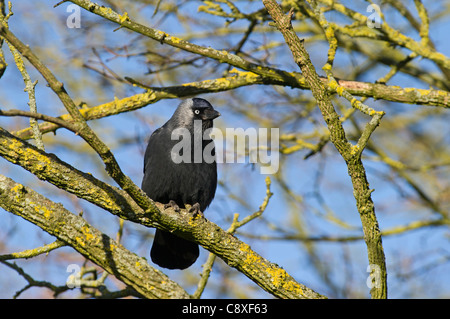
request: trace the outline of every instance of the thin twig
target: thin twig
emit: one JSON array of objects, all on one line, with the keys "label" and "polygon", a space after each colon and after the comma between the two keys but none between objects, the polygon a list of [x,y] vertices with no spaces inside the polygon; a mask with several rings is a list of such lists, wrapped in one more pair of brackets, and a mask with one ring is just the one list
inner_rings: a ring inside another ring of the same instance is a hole
[{"label": "thin twig", "polygon": [[37,120],[41,120],[58,125],[58,127],[62,127],[67,129],[71,131],[76,134],[78,134],[78,127],[76,126],[71,122],[44,114],[26,111],[11,109],[13,110],[0,110],[0,116],[14,117],[15,116],[25,117],[32,118]]},{"label": "thin twig", "polygon": [[37,248],[26,250],[21,252],[13,253],[2,255],[0,255],[0,261],[4,260],[19,259],[25,258],[26,259],[34,257],[43,254],[45,254],[55,249],[62,247],[66,245],[65,243],[59,240],[57,240],[54,242]]}]

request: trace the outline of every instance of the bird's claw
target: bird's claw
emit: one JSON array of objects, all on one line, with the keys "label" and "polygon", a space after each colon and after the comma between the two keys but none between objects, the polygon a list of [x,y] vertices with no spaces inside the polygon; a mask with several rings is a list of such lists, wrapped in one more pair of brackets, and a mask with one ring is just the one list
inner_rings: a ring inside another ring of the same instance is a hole
[{"label": "bird's claw", "polygon": [[176,212],[180,212],[180,208],[176,203],[175,201],[171,200],[170,199],[169,203],[168,203],[164,205],[164,209],[171,208],[173,208]]},{"label": "bird's claw", "polygon": [[196,203],[190,207],[188,212],[191,213],[193,213],[193,216],[196,217],[199,215],[200,217],[204,217],[204,216],[200,209],[200,204],[198,203]]}]

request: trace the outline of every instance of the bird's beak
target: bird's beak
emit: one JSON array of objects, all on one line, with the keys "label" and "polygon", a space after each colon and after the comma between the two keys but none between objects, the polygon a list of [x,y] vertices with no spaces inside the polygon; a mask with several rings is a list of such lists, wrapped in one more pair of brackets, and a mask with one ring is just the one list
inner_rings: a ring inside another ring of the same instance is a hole
[{"label": "bird's beak", "polygon": [[220,116],[221,114],[217,111],[213,109],[206,109],[203,113],[202,120],[212,120]]}]

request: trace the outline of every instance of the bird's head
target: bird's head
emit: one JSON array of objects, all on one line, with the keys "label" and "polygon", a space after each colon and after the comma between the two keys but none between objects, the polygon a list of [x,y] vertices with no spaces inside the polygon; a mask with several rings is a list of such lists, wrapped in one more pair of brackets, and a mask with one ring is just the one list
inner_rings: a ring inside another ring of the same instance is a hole
[{"label": "bird's head", "polygon": [[193,98],[191,99],[186,99],[179,105],[171,119],[177,127],[192,127],[195,120],[202,121],[202,126],[203,130],[204,130],[213,126],[213,120],[221,115],[220,113],[214,109],[212,105],[206,100],[201,98]]}]

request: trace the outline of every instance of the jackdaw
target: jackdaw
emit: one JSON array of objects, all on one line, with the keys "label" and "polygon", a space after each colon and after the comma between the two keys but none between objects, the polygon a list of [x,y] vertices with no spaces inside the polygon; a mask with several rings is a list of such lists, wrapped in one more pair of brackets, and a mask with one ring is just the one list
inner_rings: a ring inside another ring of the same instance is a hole
[{"label": "jackdaw", "polygon": [[[215,157],[214,143],[208,133],[204,134],[205,130],[212,128],[214,119],[221,115],[208,101],[200,98],[193,98],[182,101],[171,118],[151,135],[144,157],[144,173],[142,188],[149,197],[155,201],[165,204],[165,208],[171,206],[177,211],[186,204],[192,205],[190,211],[196,214],[200,211],[203,212],[210,204],[215,195],[217,183],[217,171]],[[192,265],[199,256],[199,248],[197,244],[178,237],[171,233],[156,229],[155,235],[150,254],[152,261],[159,266],[170,269],[184,269]],[[202,156],[205,148],[210,156]],[[183,140],[179,140],[183,132],[188,133],[183,135]],[[180,149],[180,142],[183,147]]]}]

